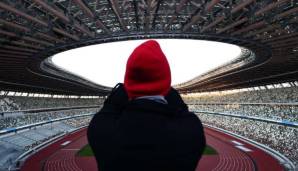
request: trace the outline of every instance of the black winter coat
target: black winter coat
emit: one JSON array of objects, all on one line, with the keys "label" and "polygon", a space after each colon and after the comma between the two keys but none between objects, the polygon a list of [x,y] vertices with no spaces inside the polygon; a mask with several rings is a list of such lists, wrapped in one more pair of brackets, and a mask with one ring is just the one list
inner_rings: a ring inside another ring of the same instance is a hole
[{"label": "black winter coat", "polygon": [[89,125],[88,132],[88,140],[95,155],[99,170],[102,171],[194,171],[205,147],[205,138],[202,125],[197,116],[189,111],[179,95],[173,88],[166,98],[170,104],[164,104],[146,99],[142,99],[126,101],[125,105],[119,105],[120,99],[117,94],[111,95],[106,101],[101,111],[96,114]]}]

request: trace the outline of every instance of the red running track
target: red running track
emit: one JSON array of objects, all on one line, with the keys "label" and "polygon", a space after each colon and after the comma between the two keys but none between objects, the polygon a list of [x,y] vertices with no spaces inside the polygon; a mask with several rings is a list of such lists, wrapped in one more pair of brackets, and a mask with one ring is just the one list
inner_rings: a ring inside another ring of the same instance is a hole
[{"label": "red running track", "polygon": [[[277,160],[262,150],[239,139],[215,130],[209,128],[205,128],[205,133],[208,145],[214,148],[218,153],[218,155],[207,155],[203,156],[198,165],[196,171],[202,170],[205,171],[284,171],[284,170]],[[83,171],[97,170],[96,162],[93,157],[82,157],[76,156],[77,151],[87,144],[86,133],[86,129],[82,129],[74,133],[70,134],[41,150],[26,160],[20,171]],[[66,142],[71,142],[64,146],[60,145]]]}]

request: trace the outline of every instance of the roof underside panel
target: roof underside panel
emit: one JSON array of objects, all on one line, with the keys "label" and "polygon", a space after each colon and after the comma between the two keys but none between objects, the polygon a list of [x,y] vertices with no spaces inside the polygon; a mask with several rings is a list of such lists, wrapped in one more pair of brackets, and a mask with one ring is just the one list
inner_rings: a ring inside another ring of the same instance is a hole
[{"label": "roof underside panel", "polygon": [[201,79],[193,80],[191,84],[179,87],[179,91],[205,91],[220,90],[266,84],[280,82],[298,80],[297,74],[298,70],[298,2],[293,0],[193,0],[66,0],[0,0],[0,89],[66,94],[95,95],[106,95],[110,89],[77,77],[58,69],[43,62],[46,58],[63,51],[87,45],[125,40],[152,38],[182,38],[225,42],[235,44],[251,50],[255,55],[255,61],[245,66],[222,73]]}]

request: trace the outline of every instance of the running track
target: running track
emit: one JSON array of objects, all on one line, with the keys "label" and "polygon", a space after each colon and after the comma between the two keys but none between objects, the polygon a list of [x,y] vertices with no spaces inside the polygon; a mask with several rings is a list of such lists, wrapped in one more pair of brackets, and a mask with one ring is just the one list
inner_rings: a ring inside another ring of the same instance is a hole
[{"label": "running track", "polygon": [[[203,156],[198,165],[196,171],[236,171],[282,171],[284,170],[277,160],[260,149],[236,138],[209,128],[205,128],[205,133],[208,145],[214,148],[218,153],[218,155],[209,155]],[[83,129],[68,135],[50,145],[28,158],[21,169],[21,171],[41,171],[39,170],[48,171],[85,171],[96,170],[97,167],[94,158],[90,157],[77,157],[76,155],[77,151],[87,144],[86,133],[86,129]],[[66,142],[70,143],[64,146],[60,145]]]}]

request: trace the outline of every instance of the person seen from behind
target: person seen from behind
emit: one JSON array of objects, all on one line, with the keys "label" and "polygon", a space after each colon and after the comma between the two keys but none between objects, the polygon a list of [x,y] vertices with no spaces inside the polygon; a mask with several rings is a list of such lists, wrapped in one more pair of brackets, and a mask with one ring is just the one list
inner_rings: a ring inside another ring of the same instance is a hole
[{"label": "person seen from behind", "polygon": [[132,53],[127,61],[124,84],[117,84],[105,101],[101,110],[94,116],[89,125],[87,134],[89,143],[93,151],[100,171],[194,171],[201,157],[205,144],[205,138],[202,125],[199,119],[194,113],[190,112],[177,91],[171,87],[171,74],[168,62],[157,41],[153,40],[149,40],[138,46]]}]

